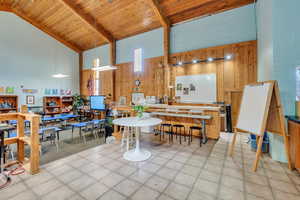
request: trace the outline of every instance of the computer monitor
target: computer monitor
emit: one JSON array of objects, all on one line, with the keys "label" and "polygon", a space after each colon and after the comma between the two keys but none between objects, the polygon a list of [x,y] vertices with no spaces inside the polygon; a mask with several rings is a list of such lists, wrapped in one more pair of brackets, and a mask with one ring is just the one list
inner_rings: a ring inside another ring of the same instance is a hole
[{"label": "computer monitor", "polygon": [[105,96],[90,96],[90,104],[91,110],[105,110]]}]

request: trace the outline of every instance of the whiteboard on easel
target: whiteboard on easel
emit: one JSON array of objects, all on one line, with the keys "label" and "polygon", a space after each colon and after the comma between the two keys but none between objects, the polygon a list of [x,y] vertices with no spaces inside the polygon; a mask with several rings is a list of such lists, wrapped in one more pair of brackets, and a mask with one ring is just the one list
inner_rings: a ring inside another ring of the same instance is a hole
[{"label": "whiteboard on easel", "polygon": [[177,76],[176,79],[175,84],[176,82],[175,89],[175,96],[180,97],[180,102],[185,103],[201,103],[205,102],[210,103],[215,102],[217,98],[216,76],[216,74],[199,74],[197,75]]},{"label": "whiteboard on easel", "polygon": [[263,84],[251,85],[246,85],[243,91],[242,101],[241,104],[238,118],[236,128],[240,129],[244,131],[248,131],[250,133],[258,135],[262,135],[264,132],[263,128],[266,116],[267,115],[266,110],[267,106],[270,106],[270,102],[268,102],[271,97],[269,98],[270,92],[273,88],[272,83],[261,83]]}]

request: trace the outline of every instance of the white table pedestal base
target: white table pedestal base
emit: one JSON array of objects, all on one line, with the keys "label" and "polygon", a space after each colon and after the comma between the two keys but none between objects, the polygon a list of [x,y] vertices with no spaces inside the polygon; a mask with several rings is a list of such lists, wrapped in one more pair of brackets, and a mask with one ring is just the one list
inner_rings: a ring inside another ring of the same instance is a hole
[{"label": "white table pedestal base", "polygon": [[137,162],[144,161],[150,158],[151,156],[151,152],[150,152],[146,150],[140,149],[138,151],[135,149],[133,149],[124,153],[123,158],[129,161]]}]

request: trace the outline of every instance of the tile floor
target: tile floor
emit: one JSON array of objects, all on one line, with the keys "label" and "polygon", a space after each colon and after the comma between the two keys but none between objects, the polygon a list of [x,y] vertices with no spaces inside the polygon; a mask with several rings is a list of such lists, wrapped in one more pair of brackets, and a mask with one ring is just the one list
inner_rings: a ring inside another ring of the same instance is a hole
[{"label": "tile floor", "polygon": [[81,199],[120,200],[124,199],[139,200],[150,200],[154,199],[163,200],[208,200],[212,199],[237,200],[258,200],[263,199],[272,200],[300,200],[300,176],[295,172],[291,172],[287,169],[287,165],[272,161],[268,156],[264,156],[263,160],[260,164],[257,173],[251,171],[252,164],[255,154],[250,150],[245,137],[239,137],[235,150],[235,158],[228,157],[229,142],[231,135],[223,133],[218,141],[211,140],[200,148],[196,138],[191,146],[184,144],[180,145],[176,143],[172,144],[162,143],[154,135],[144,135],[142,145],[151,150],[153,156],[145,162],[135,163],[126,161],[122,157],[123,151],[118,143],[98,146],[42,166],[41,173],[33,176],[26,174],[14,176],[12,184],[0,192],[0,200],[14,199],[19,200],[47,199],[52,200],[68,199],[77,200]]}]

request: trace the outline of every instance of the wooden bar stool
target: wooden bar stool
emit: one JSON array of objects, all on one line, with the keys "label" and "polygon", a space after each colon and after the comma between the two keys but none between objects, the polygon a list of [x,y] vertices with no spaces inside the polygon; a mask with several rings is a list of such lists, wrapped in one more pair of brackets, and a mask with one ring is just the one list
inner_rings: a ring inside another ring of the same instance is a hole
[{"label": "wooden bar stool", "polygon": [[202,128],[198,126],[190,126],[189,131],[189,135],[188,142],[189,146],[192,141],[193,133],[193,131],[197,130],[195,131],[199,131],[200,140],[199,138],[200,142],[200,148],[202,145],[202,136],[203,138],[202,133]]},{"label": "wooden bar stool", "polygon": [[[173,133],[175,134],[176,140],[178,135],[179,137],[180,145],[182,142],[181,138],[182,136],[184,137],[184,141],[186,141],[185,126],[181,124],[177,124],[173,125]],[[182,131],[183,129],[183,133]]]},{"label": "wooden bar stool", "polygon": [[[162,137],[164,138],[164,133],[167,133],[169,136],[169,143],[172,139],[173,142],[173,135],[172,128],[172,124],[168,123],[165,123],[161,124],[159,129],[160,137],[160,142]],[[168,131],[165,131],[165,128],[168,128]]]}]

